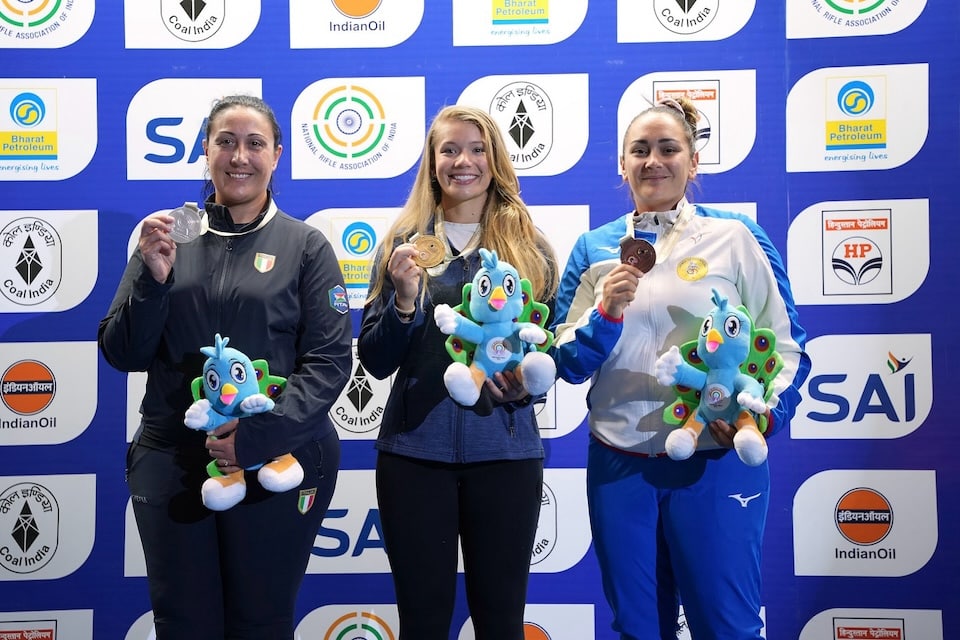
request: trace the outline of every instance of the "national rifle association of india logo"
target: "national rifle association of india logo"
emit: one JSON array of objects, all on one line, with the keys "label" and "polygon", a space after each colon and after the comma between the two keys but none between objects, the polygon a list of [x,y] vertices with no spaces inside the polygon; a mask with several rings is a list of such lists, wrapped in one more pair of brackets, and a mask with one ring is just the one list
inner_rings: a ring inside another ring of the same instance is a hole
[{"label": "national rifle association of india logo", "polygon": [[389,149],[396,132],[396,124],[388,121],[385,108],[375,93],[362,86],[346,84],[332,88],[318,100],[313,110],[311,121],[302,125],[302,133],[308,148],[320,161],[343,170],[357,170],[379,161]]}]

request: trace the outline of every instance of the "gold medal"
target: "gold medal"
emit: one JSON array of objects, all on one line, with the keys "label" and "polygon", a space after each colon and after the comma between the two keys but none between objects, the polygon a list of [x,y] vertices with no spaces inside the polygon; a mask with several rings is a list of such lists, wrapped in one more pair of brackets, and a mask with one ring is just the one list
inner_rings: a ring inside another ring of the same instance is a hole
[{"label": "gold medal", "polygon": [[437,266],[443,262],[446,253],[444,245],[438,237],[431,235],[420,235],[411,241],[417,249],[417,253],[413,257],[415,263],[422,268],[429,268]]}]

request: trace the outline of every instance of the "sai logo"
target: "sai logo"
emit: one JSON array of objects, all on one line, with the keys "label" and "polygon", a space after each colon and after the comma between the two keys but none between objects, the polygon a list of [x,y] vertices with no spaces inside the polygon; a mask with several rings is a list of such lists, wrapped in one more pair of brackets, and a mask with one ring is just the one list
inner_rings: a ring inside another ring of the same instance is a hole
[{"label": "sai logo", "polygon": [[35,360],[22,360],[13,364],[4,372],[0,389],[0,398],[5,406],[11,411],[20,415],[31,415],[41,412],[49,406],[56,394],[56,380],[51,370],[44,364]]}]

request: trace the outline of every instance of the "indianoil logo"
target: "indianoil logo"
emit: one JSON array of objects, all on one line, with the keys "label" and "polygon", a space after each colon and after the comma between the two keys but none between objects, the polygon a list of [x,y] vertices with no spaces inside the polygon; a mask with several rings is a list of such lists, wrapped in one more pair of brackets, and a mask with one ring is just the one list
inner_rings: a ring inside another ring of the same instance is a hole
[{"label": "indianoil logo", "polygon": [[357,19],[364,18],[374,13],[380,7],[382,0],[332,0],[332,3],[337,10],[346,17]]},{"label": "indianoil logo", "polygon": [[55,396],[56,388],[56,381],[51,370],[43,363],[33,360],[22,360],[11,365],[3,374],[0,384],[0,399],[9,410],[20,415],[31,415],[41,412],[49,406]]},{"label": "indianoil logo", "polygon": [[875,490],[867,488],[856,488],[845,493],[839,500],[835,509],[835,523],[841,535],[850,542],[862,546],[869,546],[881,542],[892,531],[893,513],[891,505],[887,498]]},{"label": "indianoil logo", "polygon": [[523,640],[552,640],[552,639],[548,632],[540,626],[534,623],[528,622],[524,622],[523,629]]}]

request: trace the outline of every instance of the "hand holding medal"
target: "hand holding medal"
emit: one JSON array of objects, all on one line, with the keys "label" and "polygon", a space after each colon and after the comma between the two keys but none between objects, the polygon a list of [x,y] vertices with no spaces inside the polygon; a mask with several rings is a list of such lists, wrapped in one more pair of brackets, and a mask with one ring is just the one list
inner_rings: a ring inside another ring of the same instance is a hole
[{"label": "hand holding medal", "polygon": [[413,257],[414,262],[421,268],[429,268],[434,267],[442,263],[444,259],[446,251],[444,245],[438,237],[431,235],[419,235],[411,241],[417,250]]}]

